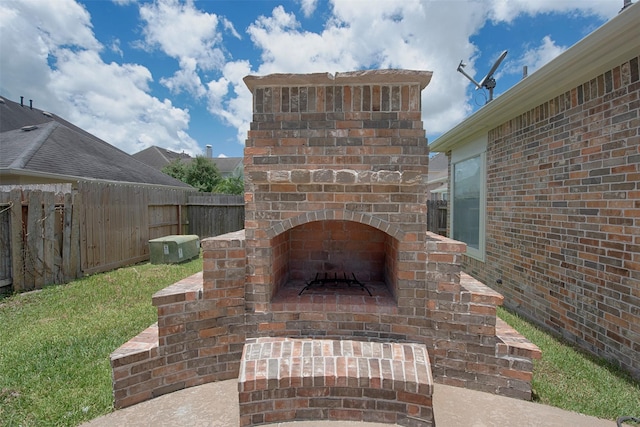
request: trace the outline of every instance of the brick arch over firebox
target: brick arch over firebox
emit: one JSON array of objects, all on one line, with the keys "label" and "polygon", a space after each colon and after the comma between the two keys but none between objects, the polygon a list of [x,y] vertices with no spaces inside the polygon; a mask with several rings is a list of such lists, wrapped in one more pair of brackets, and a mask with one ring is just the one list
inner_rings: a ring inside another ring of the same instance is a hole
[{"label": "brick arch over firebox", "polygon": [[329,219],[308,222],[289,229],[272,240],[273,244],[274,283],[276,291],[286,284],[299,290],[314,280],[325,280],[329,279],[354,280],[354,284],[379,284],[387,288],[392,294],[396,283],[395,277],[398,261],[398,241],[380,229],[355,221]]},{"label": "brick arch over firebox", "polygon": [[317,210],[302,213],[294,217],[286,219],[279,223],[273,225],[266,230],[266,236],[271,239],[284,232],[298,226],[311,222],[329,220],[338,220],[351,221],[370,226],[383,232],[401,242],[405,240],[405,233],[399,226],[367,213],[344,210]]},{"label": "brick arch over firebox", "polygon": [[269,249],[263,253],[268,254],[270,269],[270,298],[274,298],[282,287],[303,286],[315,277],[352,277],[364,283],[376,283],[384,285],[393,297],[397,297],[399,288],[424,277],[426,254],[422,233],[402,230],[399,226],[367,213],[344,210],[321,210],[302,213],[267,229],[265,234],[269,242]]}]

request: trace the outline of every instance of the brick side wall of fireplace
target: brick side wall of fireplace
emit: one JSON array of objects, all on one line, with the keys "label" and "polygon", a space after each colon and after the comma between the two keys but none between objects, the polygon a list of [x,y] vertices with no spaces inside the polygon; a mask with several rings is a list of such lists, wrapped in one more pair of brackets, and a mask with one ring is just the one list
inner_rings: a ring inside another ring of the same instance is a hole
[{"label": "brick side wall of fireplace", "polygon": [[369,300],[368,296],[340,298],[305,295],[293,302],[275,302],[270,313],[245,314],[245,308],[253,297],[244,292],[245,263],[246,257],[244,231],[202,240],[204,263],[202,273],[183,280],[155,294],[152,300],[158,311],[158,322],[116,350],[111,356],[115,408],[125,407],[167,393],[195,385],[237,377],[243,345],[248,338],[264,336],[289,337],[314,337],[392,342],[418,342],[427,345],[435,382],[476,389],[526,399],[531,398],[532,359],[540,357],[540,351],[496,317],[496,305],[501,304],[501,296],[460,271],[460,255],[464,250],[464,244],[430,233],[425,244],[430,254],[427,262],[431,271],[426,279],[438,289],[429,295],[422,288],[404,292],[398,299],[398,304],[385,301]]}]

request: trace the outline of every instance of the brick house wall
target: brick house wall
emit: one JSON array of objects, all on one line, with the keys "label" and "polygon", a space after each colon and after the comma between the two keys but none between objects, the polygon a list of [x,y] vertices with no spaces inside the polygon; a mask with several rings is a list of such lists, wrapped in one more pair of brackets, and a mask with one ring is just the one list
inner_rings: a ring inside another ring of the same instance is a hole
[{"label": "brick house wall", "polygon": [[497,290],[505,297],[505,304],[583,348],[614,362],[640,379],[640,58],[636,56],[597,76],[490,130],[488,134],[487,157],[486,256],[484,263],[464,255],[464,270]]}]

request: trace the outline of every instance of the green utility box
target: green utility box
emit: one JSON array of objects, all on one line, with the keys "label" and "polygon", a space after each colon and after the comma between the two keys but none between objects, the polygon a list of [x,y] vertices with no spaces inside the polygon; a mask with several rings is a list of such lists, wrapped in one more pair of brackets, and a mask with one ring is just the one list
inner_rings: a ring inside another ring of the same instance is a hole
[{"label": "green utility box", "polygon": [[150,260],[152,264],[159,264],[180,263],[198,257],[200,252],[200,247],[199,236],[195,235],[171,235],[155,239],[149,240],[150,252]]}]

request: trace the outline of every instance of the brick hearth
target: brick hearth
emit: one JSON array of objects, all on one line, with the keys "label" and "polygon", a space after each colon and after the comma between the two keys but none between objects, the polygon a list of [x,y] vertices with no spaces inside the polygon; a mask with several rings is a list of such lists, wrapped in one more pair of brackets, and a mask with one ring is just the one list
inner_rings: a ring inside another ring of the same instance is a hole
[{"label": "brick hearth", "polygon": [[296,420],[340,420],[391,423],[414,427],[430,427],[434,425],[432,403],[433,384],[427,351],[423,344],[362,342],[346,340],[335,340],[272,338],[260,338],[247,341],[244,350],[238,385],[239,395],[240,426],[249,426]]}]

